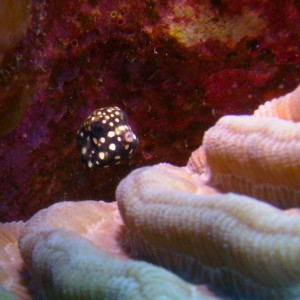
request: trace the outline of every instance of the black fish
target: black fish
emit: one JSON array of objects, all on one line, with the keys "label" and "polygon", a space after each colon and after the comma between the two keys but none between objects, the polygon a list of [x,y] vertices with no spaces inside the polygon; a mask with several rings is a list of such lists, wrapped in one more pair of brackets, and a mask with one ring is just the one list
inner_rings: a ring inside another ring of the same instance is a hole
[{"label": "black fish", "polygon": [[129,157],[138,145],[138,139],[128,124],[128,119],[124,111],[116,106],[111,107],[104,107],[93,112],[84,122],[77,132],[78,136],[77,138],[80,149],[83,162],[89,169],[98,166],[107,167],[111,165],[117,164]]}]

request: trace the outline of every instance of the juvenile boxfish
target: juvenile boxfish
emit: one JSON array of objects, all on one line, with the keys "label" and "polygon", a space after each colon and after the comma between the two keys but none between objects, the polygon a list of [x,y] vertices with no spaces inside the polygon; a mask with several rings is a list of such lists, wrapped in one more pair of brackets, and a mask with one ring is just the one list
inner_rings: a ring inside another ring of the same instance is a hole
[{"label": "juvenile boxfish", "polygon": [[104,107],[97,110],[87,117],[87,118],[77,132],[77,138],[83,162],[89,168],[94,168],[95,166],[106,167],[111,165],[118,164],[123,160],[128,159],[138,145],[138,139],[128,124],[128,119],[124,111],[116,106],[111,107]]}]

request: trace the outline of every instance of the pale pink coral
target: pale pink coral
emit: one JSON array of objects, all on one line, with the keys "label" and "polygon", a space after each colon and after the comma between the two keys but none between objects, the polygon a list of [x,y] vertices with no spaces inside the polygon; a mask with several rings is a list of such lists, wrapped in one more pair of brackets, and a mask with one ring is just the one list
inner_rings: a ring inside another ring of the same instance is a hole
[{"label": "pale pink coral", "polygon": [[29,289],[26,283],[26,275],[24,278],[24,274],[23,262],[19,252],[18,245],[18,240],[20,236],[21,231],[25,224],[21,221],[19,222],[6,223],[4,224],[0,223],[0,286],[1,286],[10,291],[17,297],[20,299],[27,300],[31,299]]},{"label": "pale pink coral", "polygon": [[205,133],[201,147],[193,152],[188,163],[191,169],[200,174],[205,183],[219,189],[224,192],[235,192],[252,196],[266,201],[282,208],[298,207],[300,203],[300,127],[299,119],[300,107],[300,85],[296,90],[286,95],[268,102],[255,111],[254,116],[224,116],[211,128]]},{"label": "pale pink coral", "polygon": [[[0,242],[4,243],[8,239],[14,245],[15,253],[9,252],[12,258],[19,257],[18,266],[28,269],[32,277],[34,289],[32,296],[30,293],[18,294],[19,299],[35,299],[41,297],[45,299],[76,299],[80,300],[89,299],[162,299],[176,299],[180,300],[191,299],[199,300],[210,299],[217,299],[201,286],[196,286],[185,282],[173,274],[163,269],[144,262],[138,262],[130,260],[119,243],[118,235],[122,233],[123,222],[120,218],[117,208],[116,203],[107,203],[100,201],[84,201],[80,202],[64,202],[56,204],[39,212],[27,221],[20,236],[20,230],[15,234],[9,234],[16,231],[14,224],[3,224],[3,236]],[[22,279],[20,268],[16,268],[7,278],[13,283],[7,287],[14,292],[13,286],[17,281],[13,276],[15,272]],[[0,290],[0,295],[11,297],[4,291]],[[25,282],[19,289],[26,288]],[[19,238],[19,248],[15,247]],[[24,261],[20,259],[19,250]]]},{"label": "pale pink coral", "polygon": [[270,205],[242,195],[213,193],[208,195],[197,192],[197,186],[194,179],[186,180],[187,169],[174,167],[166,164],[161,164],[155,166],[138,169],[122,180],[117,189],[116,196],[122,217],[128,230],[127,235],[134,253],[139,257],[144,257],[172,269],[182,276],[194,282],[208,281],[224,290],[229,290],[235,287],[234,293],[241,297],[252,299],[259,293],[260,298],[277,297],[281,299],[296,299],[300,291],[300,257],[299,253],[300,245],[299,235],[300,231],[300,215],[292,216]]},{"label": "pale pink coral", "polygon": [[[13,234],[8,234],[15,225],[2,224],[2,243],[13,245],[2,252],[2,282],[8,279],[7,288],[12,290],[19,277],[9,270],[8,258],[18,257],[16,274],[20,276],[20,269],[25,266],[30,273],[42,296],[48,299],[115,299],[119,298],[132,299],[218,299],[212,293],[201,286],[190,284],[167,271],[144,262],[135,262],[133,258],[146,259],[171,269],[182,277],[194,283],[207,283],[234,299],[298,299],[300,294],[300,216],[298,208],[285,211],[275,207],[269,203],[284,207],[299,207],[300,183],[300,128],[296,118],[287,113],[281,114],[273,107],[296,106],[300,100],[298,88],[294,93],[271,102],[253,116],[227,116],[220,119],[217,124],[206,132],[201,146],[191,156],[186,167],[180,167],[164,164],[137,169],[120,182],[116,192],[117,203],[107,204],[100,201],[63,202],[41,211],[27,221],[19,237],[19,229]],[[252,195],[258,199],[236,193]],[[24,263],[19,257],[20,249]],[[16,243],[19,239],[19,250]]]},{"label": "pale pink coral", "polygon": [[296,122],[300,122],[300,85],[295,90],[285,95],[275,99],[268,101],[259,107],[254,113],[255,116],[264,116],[275,117]]},{"label": "pale pink coral", "polygon": [[[283,211],[256,199],[234,194],[221,194],[216,192],[232,192],[250,195],[281,207],[298,207],[300,199],[300,124],[273,116],[225,116],[218,121],[216,125],[205,133],[202,145],[191,156],[186,168],[176,168],[165,164],[134,171],[119,184],[116,195],[121,214],[126,225],[133,253],[166,266],[194,281],[205,279],[235,297],[253,299],[298,299],[300,293],[299,244],[299,213],[295,210]],[[290,98],[295,103],[300,101],[298,88],[295,92],[281,99],[287,101],[286,105],[290,105]],[[200,184],[215,189],[211,195],[201,195],[196,187]],[[194,171],[194,176],[187,176],[188,170]],[[195,180],[197,173],[199,177]]]},{"label": "pale pink coral", "polygon": [[[264,117],[257,118],[252,116],[227,116],[220,119],[215,126],[211,128],[205,133],[202,146],[195,152],[190,160],[189,164],[194,169],[201,174],[206,183],[217,188],[225,192],[233,191],[238,193],[245,194],[267,201],[282,208],[286,208],[300,205],[300,123],[295,123],[288,121],[279,119]],[[198,164],[194,161],[203,161],[205,155],[205,163],[198,167],[192,166]]]}]

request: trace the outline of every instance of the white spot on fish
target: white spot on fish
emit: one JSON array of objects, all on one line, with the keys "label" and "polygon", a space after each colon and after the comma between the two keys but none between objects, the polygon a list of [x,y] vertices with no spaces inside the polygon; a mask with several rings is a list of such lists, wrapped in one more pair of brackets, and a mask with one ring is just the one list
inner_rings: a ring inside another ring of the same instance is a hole
[{"label": "white spot on fish", "polygon": [[111,138],[115,136],[115,132],[113,131],[109,131],[107,135],[110,139]]},{"label": "white spot on fish", "polygon": [[133,142],[136,137],[135,136],[132,131],[127,131],[124,136],[126,142],[131,143]]},{"label": "white spot on fish", "polygon": [[109,146],[109,148],[111,151],[115,151],[116,149],[116,145],[113,143],[112,142]]}]

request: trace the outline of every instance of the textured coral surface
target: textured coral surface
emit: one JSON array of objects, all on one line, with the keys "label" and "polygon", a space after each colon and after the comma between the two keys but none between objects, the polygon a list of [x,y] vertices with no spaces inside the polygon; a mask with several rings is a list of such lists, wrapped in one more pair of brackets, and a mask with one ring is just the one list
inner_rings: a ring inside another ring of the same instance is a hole
[{"label": "textured coral surface", "polygon": [[[261,0],[228,0],[198,1],[194,0],[154,1],[93,0],[47,1],[32,0],[30,25],[24,37],[15,45],[16,40],[11,37],[12,44],[1,49],[0,80],[0,221],[26,219],[38,210],[60,200],[71,199],[112,199],[117,182],[134,168],[159,162],[168,162],[181,165],[186,162],[190,152],[199,145],[204,131],[222,115],[232,113],[248,113],[264,101],[292,90],[299,83],[300,6],[298,1]],[[140,141],[139,149],[128,165],[90,171],[84,168],[76,145],[76,131],[87,115],[98,107],[116,105],[125,110]],[[12,23],[0,23],[0,26],[27,26],[25,13]],[[12,1],[4,1],[2,5],[12,5]]]},{"label": "textured coral surface", "polygon": [[[187,166],[179,167],[165,163],[135,169],[118,184],[116,191],[116,201],[109,203],[102,201],[63,201],[41,210],[25,222],[0,223],[0,285],[0,298],[9,291],[23,300],[32,299],[102,299],[173,299],[225,299],[298,300],[300,276],[300,225],[299,221],[300,181],[300,124],[297,120],[300,113],[300,84],[297,89],[281,97],[270,100],[262,105],[251,115],[227,115],[219,119],[216,124],[205,132],[201,146],[191,154]],[[184,282],[159,266],[167,268],[194,285]],[[145,260],[157,266],[138,260]]]}]

